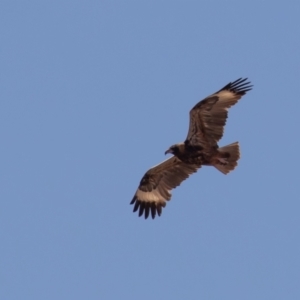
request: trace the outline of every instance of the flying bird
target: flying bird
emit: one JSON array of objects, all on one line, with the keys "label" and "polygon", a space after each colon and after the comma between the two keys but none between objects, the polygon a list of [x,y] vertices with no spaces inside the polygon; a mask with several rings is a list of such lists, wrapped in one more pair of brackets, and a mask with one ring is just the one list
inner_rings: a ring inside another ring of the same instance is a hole
[{"label": "flying bird", "polygon": [[238,142],[219,148],[218,142],[223,135],[229,108],[238,102],[240,98],[253,88],[250,82],[241,78],[233,82],[231,82],[215,93],[198,102],[190,111],[190,118],[188,134],[184,142],[172,145],[165,153],[173,154],[173,156],[148,170],[142,178],[138,188],[130,203],[134,205],[133,212],[138,211],[139,216],[144,215],[146,220],[151,212],[153,220],[156,215],[160,216],[162,212],[162,208],[166,206],[166,202],[171,199],[171,190],[178,186],[193,173],[195,173],[202,165],[213,166],[225,175],[235,168],[240,157],[239,146]]}]

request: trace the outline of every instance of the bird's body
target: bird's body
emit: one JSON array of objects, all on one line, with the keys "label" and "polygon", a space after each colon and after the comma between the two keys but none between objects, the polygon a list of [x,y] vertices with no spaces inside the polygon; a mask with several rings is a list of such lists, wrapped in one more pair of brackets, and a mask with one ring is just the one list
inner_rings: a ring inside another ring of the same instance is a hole
[{"label": "bird's body", "polygon": [[180,143],[173,146],[172,147],[172,152],[170,151],[171,152],[166,151],[166,153],[172,153],[182,161],[189,164],[195,164],[201,166],[203,163],[205,158],[203,154],[203,149],[204,148],[199,145],[191,145],[187,142],[183,142],[185,143]]},{"label": "bird's body", "polygon": [[245,79],[239,79],[230,83],[217,92],[201,101],[194,106],[190,112],[190,122],[188,134],[185,141],[171,146],[165,153],[169,153],[175,155],[160,164],[151,168],[143,177],[137,190],[131,202],[134,206],[134,211],[139,210],[139,216],[145,215],[145,219],[151,214],[153,219],[156,214],[161,215],[162,207],[165,207],[167,201],[171,199],[171,195],[170,191],[177,186],[190,175],[195,172],[203,165],[214,166],[221,172],[226,174],[235,168],[240,157],[238,142],[219,148],[218,142],[222,136],[228,113],[228,108],[235,104],[251,87]]}]

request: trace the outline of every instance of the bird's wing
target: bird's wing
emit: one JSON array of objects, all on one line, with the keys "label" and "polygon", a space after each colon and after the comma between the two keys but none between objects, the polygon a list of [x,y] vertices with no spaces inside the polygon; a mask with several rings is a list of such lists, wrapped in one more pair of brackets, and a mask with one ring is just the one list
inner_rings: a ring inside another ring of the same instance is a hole
[{"label": "bird's wing", "polygon": [[251,90],[252,86],[247,80],[247,78],[243,79],[241,78],[226,85],[222,89],[206,98],[195,105],[190,112],[190,121],[188,135],[185,141],[193,145],[200,144],[204,144],[215,145],[220,140],[223,135],[224,128],[228,114],[228,109],[238,101],[247,91]]},{"label": "bird's wing", "polygon": [[171,196],[170,191],[181,184],[189,175],[197,171],[200,166],[184,163],[176,157],[174,156],[155,166],[147,171],[141,180],[138,188],[130,204],[134,204],[133,212],[139,210],[139,216],[144,215],[146,220],[151,212],[152,218],[155,218],[156,213],[160,216],[162,211],[162,207],[166,207],[166,201],[170,200]]}]

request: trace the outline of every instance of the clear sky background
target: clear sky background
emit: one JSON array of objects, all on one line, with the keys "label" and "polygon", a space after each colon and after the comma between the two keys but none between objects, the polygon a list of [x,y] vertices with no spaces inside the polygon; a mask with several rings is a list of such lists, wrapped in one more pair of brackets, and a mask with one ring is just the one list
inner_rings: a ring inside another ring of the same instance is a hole
[{"label": "clear sky background", "polygon": [[[230,300],[300,299],[300,247],[299,144],[300,30],[300,2],[264,1],[259,2],[239,1],[134,1],[3,1],[0,5],[0,30],[1,36],[0,59],[0,183],[0,299],[50,299],[146,299],[226,299]],[[230,112],[225,134],[219,145],[240,141],[242,155],[237,170],[225,176],[212,167],[204,167],[173,191],[173,196],[160,218],[144,220],[133,213],[129,203],[143,175],[149,168],[165,159],[164,152],[169,146],[185,139],[188,127],[188,112],[198,101],[239,77],[248,77],[255,87]]]}]

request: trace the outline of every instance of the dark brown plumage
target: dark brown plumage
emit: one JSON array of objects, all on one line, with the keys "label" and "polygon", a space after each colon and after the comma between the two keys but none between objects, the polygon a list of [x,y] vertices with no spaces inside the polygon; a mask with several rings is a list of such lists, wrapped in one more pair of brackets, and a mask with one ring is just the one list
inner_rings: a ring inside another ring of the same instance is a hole
[{"label": "dark brown plumage", "polygon": [[223,135],[229,108],[237,102],[248,91],[253,87],[244,79],[241,78],[226,85],[222,89],[201,101],[194,106],[190,112],[190,121],[188,134],[184,142],[171,146],[164,154],[170,153],[175,155],[149,170],[148,170],[141,180],[140,184],[130,204],[134,204],[134,212],[138,210],[139,217],[144,215],[146,220],[151,212],[152,219],[157,215],[161,216],[162,208],[166,206],[166,201],[171,200],[171,195],[170,191],[176,187],[191,174],[195,172],[203,165],[208,165],[216,167],[222,173],[227,174],[235,168],[240,157],[238,142],[219,148],[217,143]]}]

